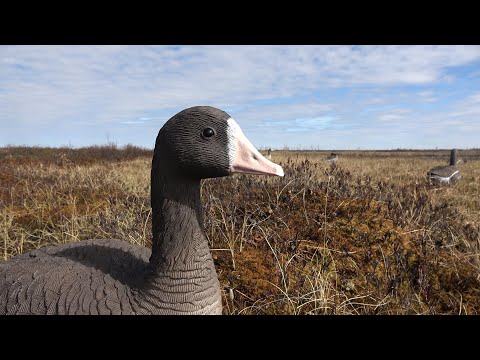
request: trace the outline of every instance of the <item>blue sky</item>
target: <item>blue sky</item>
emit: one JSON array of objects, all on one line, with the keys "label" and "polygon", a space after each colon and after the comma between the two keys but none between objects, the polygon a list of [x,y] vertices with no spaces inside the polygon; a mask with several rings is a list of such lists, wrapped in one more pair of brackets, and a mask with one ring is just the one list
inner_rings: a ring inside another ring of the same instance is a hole
[{"label": "blue sky", "polygon": [[257,147],[319,149],[480,148],[480,46],[262,46],[202,46],[189,46],[0,46],[0,145],[81,146],[114,142],[120,145],[133,144],[152,149],[159,129],[166,120],[182,109],[196,105],[211,105],[227,111],[239,124],[247,136]]}]

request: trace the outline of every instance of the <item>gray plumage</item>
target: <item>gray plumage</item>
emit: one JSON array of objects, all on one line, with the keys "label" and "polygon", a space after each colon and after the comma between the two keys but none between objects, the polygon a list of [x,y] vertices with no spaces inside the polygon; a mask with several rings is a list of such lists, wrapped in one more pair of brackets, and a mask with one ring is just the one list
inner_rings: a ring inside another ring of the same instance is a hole
[{"label": "gray plumage", "polygon": [[445,166],[437,166],[428,171],[427,176],[433,183],[438,185],[447,184],[452,184],[456,182],[461,179],[461,174],[459,168],[456,166],[457,162],[457,149],[452,149],[450,157],[449,165]]},{"label": "gray plumage", "polygon": [[338,158],[338,155],[337,154],[332,152],[329,156],[326,157],[328,158],[326,158],[328,162],[336,162]]},{"label": "gray plumage", "polygon": [[[203,228],[203,211],[200,199],[200,180],[209,177],[225,176],[230,174],[231,159],[228,150],[229,144],[227,126],[228,113],[211,107],[193,107],[179,113],[166,122],[157,136],[151,171],[152,238],[152,250],[117,240],[89,240],[68,244],[44,247],[15,257],[0,264],[0,314],[222,314],[221,289]],[[207,127],[214,130],[215,136],[205,136],[201,133]]]}]

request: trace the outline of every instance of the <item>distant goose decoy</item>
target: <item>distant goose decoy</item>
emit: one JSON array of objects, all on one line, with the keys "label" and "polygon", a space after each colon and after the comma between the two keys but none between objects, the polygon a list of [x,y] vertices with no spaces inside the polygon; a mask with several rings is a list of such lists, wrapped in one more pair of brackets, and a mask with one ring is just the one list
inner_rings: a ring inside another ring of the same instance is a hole
[{"label": "distant goose decoy", "polygon": [[270,148],[267,150],[267,154],[266,157],[267,159],[271,160],[271,152],[272,152]]},{"label": "distant goose decoy", "polygon": [[443,166],[437,166],[431,169],[427,174],[427,176],[434,184],[439,185],[448,184],[452,184],[456,182],[461,179],[461,175],[460,171],[456,165],[457,163],[457,150],[452,148],[451,152],[449,165]]},{"label": "distant goose decoy", "polygon": [[226,176],[237,173],[262,174],[284,176],[282,167],[269,161],[256,150],[234,120],[224,111],[208,106],[196,106],[181,111],[166,122],[159,132],[156,141],[151,170],[152,238],[152,250],[123,241],[110,239],[81,241],[76,243],[48,246],[22,254],[0,264],[0,314],[222,314],[221,289],[203,227],[203,210],[200,197],[200,179]]},{"label": "distant goose decoy", "polygon": [[329,156],[327,156],[326,160],[329,162],[336,162],[338,158],[338,155],[337,154],[332,152]]}]

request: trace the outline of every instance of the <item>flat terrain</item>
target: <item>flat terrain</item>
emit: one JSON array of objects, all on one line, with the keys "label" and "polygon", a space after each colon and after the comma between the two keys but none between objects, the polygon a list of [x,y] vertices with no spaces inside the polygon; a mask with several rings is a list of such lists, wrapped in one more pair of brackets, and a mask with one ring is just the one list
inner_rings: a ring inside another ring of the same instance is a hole
[{"label": "flat terrain", "polygon": [[[223,289],[225,314],[478,314],[480,310],[480,150],[459,150],[459,157],[467,161],[459,165],[463,178],[455,186],[435,187],[427,182],[426,173],[431,167],[448,163],[450,150],[400,151],[336,151],[340,157],[334,165],[325,161],[328,151],[272,151],[272,161],[283,165],[285,178],[243,175],[207,180],[203,183],[202,195],[206,213],[205,227]],[[130,147],[118,150],[114,145],[81,149],[17,148],[0,148],[0,259],[5,259],[41,246],[95,238],[114,238],[149,247],[151,234],[150,179],[151,151]]]}]

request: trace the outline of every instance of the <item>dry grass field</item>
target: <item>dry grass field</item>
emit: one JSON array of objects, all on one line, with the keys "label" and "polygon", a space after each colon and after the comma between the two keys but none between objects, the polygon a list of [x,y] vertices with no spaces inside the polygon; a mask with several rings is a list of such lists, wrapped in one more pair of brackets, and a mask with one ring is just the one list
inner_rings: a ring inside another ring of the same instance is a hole
[{"label": "dry grass field", "polygon": [[[271,160],[284,166],[284,178],[243,175],[207,180],[203,183],[202,196],[206,214],[205,227],[222,286],[224,314],[478,314],[480,310],[480,150],[459,151],[459,157],[468,160],[460,166],[463,178],[456,186],[436,187],[426,182],[426,171],[434,166],[448,163],[449,150],[432,151],[338,151],[339,160],[333,165],[325,161],[328,151],[273,151]],[[149,247],[151,234],[150,185],[151,152],[133,147],[118,149],[114,145],[81,149],[0,148],[0,259],[5,260],[20,253],[46,245],[78,241],[91,238],[114,238]]]}]

